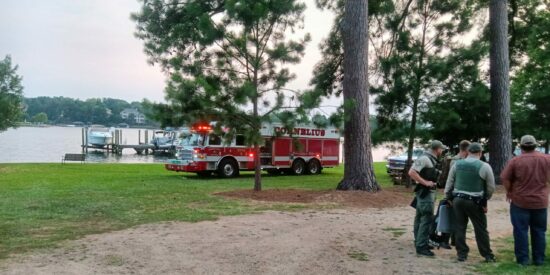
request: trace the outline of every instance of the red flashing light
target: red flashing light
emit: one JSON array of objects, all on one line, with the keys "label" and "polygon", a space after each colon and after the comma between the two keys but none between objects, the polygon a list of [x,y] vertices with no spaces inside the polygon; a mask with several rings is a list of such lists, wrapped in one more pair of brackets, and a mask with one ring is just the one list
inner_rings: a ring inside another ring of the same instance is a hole
[{"label": "red flashing light", "polygon": [[206,124],[194,124],[192,128],[193,131],[202,132],[208,132],[212,130],[212,127],[210,125]]},{"label": "red flashing light", "polygon": [[249,157],[252,158],[254,157],[254,153],[249,153]]},{"label": "red flashing light", "polygon": [[320,158],[320,154],[316,154],[316,158]]}]

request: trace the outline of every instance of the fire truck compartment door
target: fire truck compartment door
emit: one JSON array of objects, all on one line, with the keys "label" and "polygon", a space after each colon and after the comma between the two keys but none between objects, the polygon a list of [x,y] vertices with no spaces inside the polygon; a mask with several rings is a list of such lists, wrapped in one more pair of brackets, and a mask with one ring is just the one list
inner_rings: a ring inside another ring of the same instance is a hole
[{"label": "fire truck compartment door", "polygon": [[274,153],[273,158],[274,165],[279,166],[289,166],[290,164],[290,157],[292,145],[292,140],[289,138],[278,138],[280,139],[276,139],[273,143],[273,149]]}]

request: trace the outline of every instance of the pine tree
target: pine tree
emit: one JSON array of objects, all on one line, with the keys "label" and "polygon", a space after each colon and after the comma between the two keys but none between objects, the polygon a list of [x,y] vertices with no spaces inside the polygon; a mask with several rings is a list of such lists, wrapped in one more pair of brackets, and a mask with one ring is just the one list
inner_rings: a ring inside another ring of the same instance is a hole
[{"label": "pine tree", "polygon": [[[525,134],[532,134],[539,139],[545,141],[544,144],[547,154],[549,149],[550,133],[550,78],[547,77],[550,70],[550,50],[550,13],[549,9],[550,3],[545,4],[538,2],[522,14],[522,18],[516,22],[515,30],[522,35],[516,36],[518,46],[522,46],[520,50],[515,50],[514,52],[518,59],[525,62],[517,62],[519,67],[511,83],[512,109],[513,137],[518,138]],[[525,6],[521,6],[518,8],[525,8]]]},{"label": "pine tree", "polygon": [[512,156],[511,119],[510,108],[509,77],[509,58],[508,21],[507,0],[490,0],[489,9],[489,27],[490,49],[490,79],[491,101],[491,132],[489,142],[490,163],[496,176],[497,182],[500,182],[500,174],[507,162]]},{"label": "pine tree", "polygon": [[371,132],[369,122],[369,94],[368,71],[368,0],[346,0],[341,26],[341,32],[343,44],[343,68],[345,72],[343,79],[343,94],[344,104],[348,106],[344,111],[345,118],[344,123],[344,177],[338,185],[337,190],[363,190],[374,192],[381,190],[375,179],[371,147]]},{"label": "pine tree", "polygon": [[284,89],[285,85],[295,77],[284,65],[298,63],[304,54],[305,44],[311,39],[307,34],[298,40],[286,39],[287,32],[303,28],[303,12],[306,6],[297,0],[144,0],[140,11],[132,16],[137,23],[137,36],[145,42],[145,51],[150,58],[151,63],[159,64],[170,77],[165,91],[167,103],[153,104],[156,116],[165,125],[179,126],[185,123],[214,119],[218,121],[218,126],[223,125],[232,131],[228,134],[245,133],[246,143],[254,147],[255,175],[254,190],[261,190],[261,176],[259,153],[261,138],[259,134],[262,122],[269,122],[273,114],[283,109],[290,112],[287,108],[289,98],[296,98],[295,94]]}]

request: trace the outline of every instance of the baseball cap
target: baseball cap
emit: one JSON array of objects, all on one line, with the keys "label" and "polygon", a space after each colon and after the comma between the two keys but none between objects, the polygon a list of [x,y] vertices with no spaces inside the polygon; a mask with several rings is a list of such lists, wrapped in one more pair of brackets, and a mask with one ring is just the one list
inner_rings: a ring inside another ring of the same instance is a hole
[{"label": "baseball cap", "polygon": [[441,141],[437,140],[434,140],[430,142],[430,148],[433,150],[442,148],[440,149],[447,149],[447,148]]},{"label": "baseball cap", "polygon": [[521,137],[520,143],[521,145],[530,146],[537,145],[537,142],[534,136],[530,135],[525,135]]},{"label": "baseball cap", "polygon": [[471,143],[468,148],[468,151],[472,153],[478,153],[484,150],[483,149],[483,148],[481,144],[476,142],[472,143]]}]

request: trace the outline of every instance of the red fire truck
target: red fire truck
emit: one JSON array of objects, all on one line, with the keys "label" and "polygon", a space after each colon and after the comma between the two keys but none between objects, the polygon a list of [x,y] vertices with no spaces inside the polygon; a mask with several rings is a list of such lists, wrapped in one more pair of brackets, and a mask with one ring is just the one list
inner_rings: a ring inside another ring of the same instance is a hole
[{"label": "red fire truck", "polygon": [[[262,169],[271,174],[291,173],[296,175],[309,174],[319,174],[323,168],[336,166],[339,164],[340,134],[337,129],[333,128],[320,129],[313,126],[301,126],[289,129],[277,124],[267,124],[262,126],[261,133],[264,141],[260,148],[260,158]],[[167,170],[182,172],[193,172],[205,176],[215,173],[222,177],[236,177],[241,170],[254,170],[254,148],[245,145],[245,136],[236,134],[230,144],[220,136],[214,133],[212,125],[206,124],[194,125],[184,137],[177,149],[176,159],[171,160],[164,165]]]}]

